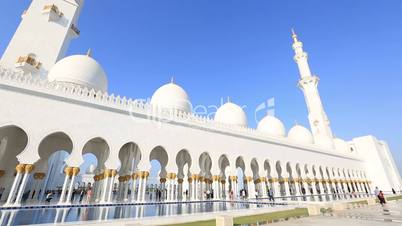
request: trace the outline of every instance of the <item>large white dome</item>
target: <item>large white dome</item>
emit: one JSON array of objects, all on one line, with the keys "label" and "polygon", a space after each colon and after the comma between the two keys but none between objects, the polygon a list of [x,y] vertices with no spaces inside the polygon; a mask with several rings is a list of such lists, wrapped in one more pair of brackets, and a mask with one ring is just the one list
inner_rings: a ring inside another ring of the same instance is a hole
[{"label": "large white dome", "polygon": [[336,150],[342,152],[350,152],[349,146],[347,142],[341,139],[337,138],[335,138],[334,141],[334,145]]},{"label": "large white dome", "polygon": [[214,119],[215,121],[220,123],[239,126],[243,127],[247,127],[247,118],[246,114],[243,109],[239,106],[233,103],[229,102],[227,102],[219,108],[215,114]]},{"label": "large white dome", "polygon": [[299,125],[296,125],[290,129],[288,134],[288,138],[293,141],[298,143],[309,144],[313,144],[314,142],[314,140],[312,134],[308,129],[304,127]]},{"label": "large white dome", "polygon": [[267,115],[258,123],[257,130],[263,133],[274,136],[283,137],[286,135],[285,127],[283,123],[277,118],[273,116],[269,115]]},{"label": "large white dome", "polygon": [[172,82],[167,84],[166,84],[156,90],[151,99],[151,105],[155,107],[180,110],[186,112],[191,112],[192,106],[189,97],[184,89],[181,87]]},{"label": "large white dome", "polygon": [[52,82],[54,81],[59,82],[64,82],[73,84],[88,88],[102,91],[106,93],[108,86],[108,82],[107,77],[104,71],[98,62],[89,56],[83,55],[74,55],[62,59],[55,64],[51,69],[48,75],[48,80]]}]

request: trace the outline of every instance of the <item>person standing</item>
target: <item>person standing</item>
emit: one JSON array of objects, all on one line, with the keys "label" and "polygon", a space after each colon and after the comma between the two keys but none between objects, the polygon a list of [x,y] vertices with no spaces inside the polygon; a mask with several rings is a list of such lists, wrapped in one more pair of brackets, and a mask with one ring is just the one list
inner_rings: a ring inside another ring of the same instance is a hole
[{"label": "person standing", "polygon": [[377,187],[375,187],[374,194],[379,201],[381,201],[379,196],[380,192],[379,188]]},{"label": "person standing", "polygon": [[273,201],[275,201],[273,191],[273,189],[269,189],[268,193],[269,201],[275,202]]},{"label": "person standing", "polygon": [[385,196],[384,195],[382,191],[379,191],[378,197],[381,205],[384,206],[382,205],[386,204]]},{"label": "person standing", "polygon": [[92,195],[92,188],[89,188],[86,193],[87,193],[86,196],[86,203],[90,203],[90,202]]},{"label": "person standing", "polygon": [[375,187],[374,193],[377,198],[380,192],[379,188],[377,187]]},{"label": "person standing", "polygon": [[53,195],[51,191],[49,191],[46,196],[46,202],[50,203],[50,202],[53,197]]},{"label": "person standing", "polygon": [[83,188],[82,187],[80,194],[79,202],[82,203],[85,193],[85,189]]}]

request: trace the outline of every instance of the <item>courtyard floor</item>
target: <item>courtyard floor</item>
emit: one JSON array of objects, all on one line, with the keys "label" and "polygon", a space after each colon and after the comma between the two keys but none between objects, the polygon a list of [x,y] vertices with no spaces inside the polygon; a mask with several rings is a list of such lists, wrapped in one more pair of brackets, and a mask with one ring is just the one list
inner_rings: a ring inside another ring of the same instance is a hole
[{"label": "courtyard floor", "polygon": [[273,224],[273,226],[323,226],[321,225],[330,226],[371,226],[394,225],[402,225],[402,200],[397,202],[390,202],[383,207],[381,205],[369,206],[359,208],[351,209],[322,216],[294,219]]}]

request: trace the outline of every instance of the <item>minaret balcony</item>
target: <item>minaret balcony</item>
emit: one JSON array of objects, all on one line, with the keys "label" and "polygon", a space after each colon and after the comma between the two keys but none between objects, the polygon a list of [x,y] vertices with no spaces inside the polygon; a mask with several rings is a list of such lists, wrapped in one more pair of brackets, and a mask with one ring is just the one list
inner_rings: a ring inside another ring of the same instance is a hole
[{"label": "minaret balcony", "polygon": [[52,4],[53,5],[48,5],[44,6],[43,11],[42,9],[42,14],[47,16],[48,21],[58,21],[63,15],[63,14],[58,8],[56,5]]},{"label": "minaret balcony", "polygon": [[24,71],[25,72],[29,72],[34,73],[38,72],[42,64],[33,57],[28,55],[29,56],[20,56],[17,60],[15,67]]},{"label": "minaret balcony", "polygon": [[70,33],[71,33],[73,37],[78,37],[80,34],[80,30],[73,24],[72,23],[70,29]]}]

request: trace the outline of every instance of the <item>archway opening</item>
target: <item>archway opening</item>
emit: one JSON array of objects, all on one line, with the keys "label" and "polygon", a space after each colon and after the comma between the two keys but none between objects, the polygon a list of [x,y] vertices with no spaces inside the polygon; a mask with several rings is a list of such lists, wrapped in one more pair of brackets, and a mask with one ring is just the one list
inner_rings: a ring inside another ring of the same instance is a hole
[{"label": "archway opening", "polygon": [[0,200],[4,202],[7,198],[14,180],[15,168],[18,163],[17,156],[26,149],[28,142],[28,136],[26,132],[21,128],[17,126],[13,125],[6,126],[0,127],[0,174],[2,175],[0,178],[0,188],[4,190],[1,195]]},{"label": "archway opening", "polygon": [[[89,202],[99,202],[103,199],[108,199],[107,195],[108,189],[105,189],[105,182],[109,183],[106,177],[105,172],[106,169],[105,164],[110,154],[110,148],[106,140],[100,137],[96,137],[86,142],[83,148],[82,153],[84,161],[79,168],[81,169],[78,177],[84,178],[84,177],[88,179],[87,183],[85,188],[81,187],[80,189],[85,189],[84,191],[86,194],[86,200]],[[114,191],[117,185],[117,181],[113,181],[110,190]],[[84,169],[88,169],[92,164],[92,172],[88,175]],[[77,201],[74,197],[72,201]],[[116,192],[112,192],[113,196]],[[96,161],[96,165],[94,164]]]},{"label": "archway opening", "polygon": [[73,148],[73,143],[70,137],[66,134],[62,132],[56,132],[44,137],[40,143],[38,151],[40,157],[39,161],[34,164],[35,168],[30,181],[23,196],[23,201],[26,200],[32,202],[39,202],[44,201],[45,195],[52,191],[54,195],[50,202],[56,203],[59,199],[65,178],[64,171],[66,166],[65,161],[71,153]]},{"label": "archway opening", "polygon": [[150,178],[147,182],[146,190],[148,190],[149,199],[154,200],[165,200],[167,197],[167,190],[166,185],[167,177],[167,173],[166,167],[169,160],[168,155],[165,149],[161,146],[157,146],[152,150],[150,154],[149,159],[151,166],[150,174]]}]

